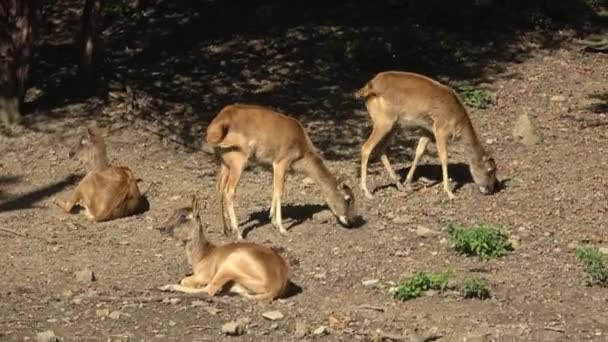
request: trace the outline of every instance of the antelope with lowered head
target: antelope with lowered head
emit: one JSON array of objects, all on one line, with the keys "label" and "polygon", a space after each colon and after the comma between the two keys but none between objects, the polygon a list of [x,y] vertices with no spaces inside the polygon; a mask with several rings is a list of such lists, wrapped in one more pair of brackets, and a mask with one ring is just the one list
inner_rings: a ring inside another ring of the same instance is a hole
[{"label": "antelope with lowered head", "polygon": [[397,188],[403,189],[386,155],[384,148],[396,126],[422,128],[424,134],[419,139],[414,158],[405,180],[405,186],[410,187],[417,165],[431,139],[435,141],[441,166],[443,181],[443,187],[450,200],[455,199],[449,185],[448,170],[448,141],[459,139],[463,143],[471,174],[481,193],[487,194],[493,193],[497,187],[496,164],[494,160],[484,149],[479,141],[462,101],[453,89],[427,77],[414,73],[389,71],[376,74],[363,88],[356,92],[354,96],[365,98],[367,108],[373,124],[373,131],[361,148],[361,171],[360,186],[366,197],[371,199],[373,196],[368,189],[366,180],[368,160],[374,148],[380,144],[381,160],[387,172]]},{"label": "antelope with lowered head", "polygon": [[284,296],[288,286],[291,273],[288,263],[278,254],[273,250],[259,244],[240,242],[216,246],[206,239],[200,216],[200,205],[197,197],[191,196],[191,206],[178,209],[157,228],[164,235],[170,235],[185,245],[185,249],[188,260],[192,267],[193,274],[182,279],[179,284],[171,284],[160,287],[161,291],[176,291],[188,293],[206,293],[213,296],[224,288],[226,284],[231,283],[230,292],[237,293],[245,297],[265,301],[269,301]]},{"label": "antelope with lowered head", "polygon": [[226,219],[226,210],[231,229],[238,239],[242,239],[234,209],[234,199],[237,186],[243,170],[251,158],[265,164],[271,164],[273,169],[273,192],[270,213],[271,222],[284,236],[287,232],[282,223],[281,200],[286,172],[291,168],[310,177],[320,186],[329,207],[342,225],[351,226],[355,219],[355,199],[351,188],[342,181],[338,181],[325,165],[302,126],[297,120],[264,107],[239,104],[225,106],[207,127],[206,142],[213,146],[220,160],[221,165],[217,180],[217,187],[225,235],[229,231]]},{"label": "antelope with lowered head", "polygon": [[109,164],[103,135],[108,135],[109,129],[102,130],[92,127],[87,129],[87,133],[81,138],[77,145],[72,148],[69,153],[70,158],[79,153],[81,161],[85,164],[86,175],[71,194],[67,200],[56,198],[52,201],[66,212],[70,213],[75,205],[80,202],[85,207],[87,217],[96,222],[105,221],[127,216],[134,214],[140,210],[141,196],[134,173],[127,166],[113,166]]}]

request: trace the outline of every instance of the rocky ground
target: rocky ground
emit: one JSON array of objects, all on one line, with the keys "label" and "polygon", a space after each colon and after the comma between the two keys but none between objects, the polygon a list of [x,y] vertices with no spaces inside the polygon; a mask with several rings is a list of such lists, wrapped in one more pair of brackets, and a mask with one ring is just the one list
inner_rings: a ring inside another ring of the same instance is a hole
[{"label": "rocky ground", "polygon": [[[105,101],[94,98],[63,103],[28,116],[23,127],[0,139],[0,260],[0,341],[34,340],[37,334],[49,330],[66,341],[215,341],[228,340],[263,341],[314,340],[336,341],[367,340],[422,341],[608,341],[608,293],[605,288],[586,286],[586,274],[572,251],[579,245],[608,246],[608,82],[607,55],[584,52],[568,42],[559,48],[529,47],[529,53],[519,61],[502,62],[500,70],[486,76],[479,86],[492,92],[494,104],[487,109],[469,109],[480,138],[496,159],[504,188],[493,196],[481,196],[470,182],[457,144],[450,151],[456,199],[450,202],[439,184],[406,194],[393,189],[379,162],[371,165],[370,186],[376,190],[376,199],[368,202],[357,188],[357,207],[366,222],[360,229],[342,229],[331,217],[316,186],[297,174],[288,177],[283,203],[289,235],[282,238],[266,219],[271,196],[271,174],[262,168],[253,167],[245,173],[238,191],[237,212],[248,241],[280,247],[294,270],[293,281],[302,291],[264,306],[238,297],[192,297],[156,291],[156,287],[177,281],[189,271],[182,248],[152,228],[176,208],[187,204],[187,195],[195,191],[208,204],[203,213],[210,239],[220,244],[231,240],[223,236],[214,194],[215,159],[198,149],[209,118],[234,95],[220,95],[231,83],[211,85],[204,78],[200,87],[201,107],[191,106],[183,100],[137,87],[135,98],[122,89]],[[107,141],[111,161],[132,167],[150,203],[150,210],[137,216],[93,225],[82,213],[67,216],[51,203],[52,196],[66,196],[75,184],[70,175],[83,173],[77,161],[66,156],[85,126],[95,123],[115,128]],[[371,130],[363,105],[348,95],[360,85],[317,81],[309,86],[341,98],[326,103],[321,99],[301,98],[318,104],[308,112],[294,101],[299,95],[267,97],[262,90],[256,101],[293,113],[301,119],[331,170],[346,177],[354,187],[358,182],[359,148]],[[455,283],[474,274],[489,279],[492,298],[482,301],[461,298],[457,291],[435,292],[408,302],[395,301],[387,292],[391,285],[416,271],[440,271],[452,269]],[[486,262],[458,255],[450,248],[445,227],[450,222],[467,225],[483,222],[503,225],[515,243],[515,250],[501,259]],[[528,147],[513,136],[513,129],[523,113],[536,123],[543,142]],[[389,156],[404,177],[411,157],[411,144],[400,137]],[[433,146],[416,175],[433,180],[441,179]],[[178,78],[188,76],[188,70],[166,70]],[[285,61],[286,74],[278,78],[287,80],[292,65]],[[204,96],[205,88],[216,94],[213,101]],[[180,87],[161,81],[160,88]],[[247,90],[240,78],[232,84]],[[240,337],[227,337],[231,329]],[[183,98],[195,96],[184,90]]]}]

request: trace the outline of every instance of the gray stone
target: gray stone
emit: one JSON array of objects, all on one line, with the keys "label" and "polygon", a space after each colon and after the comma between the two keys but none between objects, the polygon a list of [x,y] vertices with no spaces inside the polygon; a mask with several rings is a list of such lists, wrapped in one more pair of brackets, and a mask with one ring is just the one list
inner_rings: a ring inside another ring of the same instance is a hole
[{"label": "gray stone", "polygon": [[367,287],[371,287],[376,286],[379,282],[379,280],[377,279],[367,279],[362,281],[362,284]]},{"label": "gray stone", "polygon": [[122,314],[120,311],[113,311],[107,316],[110,318],[114,320],[115,320],[119,319]]},{"label": "gray stone", "polygon": [[57,342],[61,341],[59,339],[52,330],[46,330],[48,331],[41,332],[36,335],[36,341],[39,342]]},{"label": "gray stone", "polygon": [[86,283],[91,282],[96,280],[96,278],[94,272],[88,268],[83,269],[83,270],[75,272],[75,275],[78,282]]},{"label": "gray stone", "polygon": [[295,338],[303,338],[309,333],[309,329],[307,324],[303,322],[296,322],[295,326],[294,335]]},{"label": "gray stone", "polygon": [[320,336],[327,335],[328,333],[327,327],[323,325],[321,326],[320,326],[316,329],[313,332],[314,335]]},{"label": "gray stone", "polygon": [[267,319],[274,321],[276,320],[280,320],[284,318],[284,315],[279,311],[270,311],[262,313],[262,316]]},{"label": "gray stone", "polygon": [[555,96],[551,96],[550,101],[553,102],[562,102],[566,101],[566,97],[562,95],[553,95]]},{"label": "gray stone", "polygon": [[438,235],[438,233],[426,227],[418,225],[416,229],[416,235],[419,237],[424,238],[428,238],[433,237]]},{"label": "gray stone", "polygon": [[245,330],[244,326],[241,323],[237,322],[230,322],[223,324],[221,328],[221,332],[226,335],[233,336],[239,336],[244,334]]}]

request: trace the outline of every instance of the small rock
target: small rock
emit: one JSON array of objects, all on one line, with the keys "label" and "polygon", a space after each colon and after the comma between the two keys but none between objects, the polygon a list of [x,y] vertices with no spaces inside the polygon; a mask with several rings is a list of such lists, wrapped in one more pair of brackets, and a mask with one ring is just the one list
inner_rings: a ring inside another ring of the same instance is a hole
[{"label": "small rock", "polygon": [[323,279],[327,278],[327,274],[323,273],[315,273],[312,277],[316,279]]},{"label": "small rock", "polygon": [[105,308],[103,309],[97,309],[96,312],[96,316],[103,317],[108,316],[110,312],[109,309]]},{"label": "small rock", "polygon": [[283,319],[284,317],[284,315],[279,311],[268,311],[270,312],[266,312],[262,313],[262,316],[265,318],[273,321]]},{"label": "small rock", "polygon": [[48,331],[41,332],[36,335],[36,341],[39,342],[57,342],[60,340],[59,339],[52,330],[46,330]]},{"label": "small rock", "polygon": [[328,331],[326,326],[322,325],[323,326],[320,326],[316,329],[313,332],[314,335],[321,336],[328,334]]},{"label": "small rock", "polygon": [[173,327],[177,325],[177,323],[173,321],[169,321],[168,325],[171,327]]},{"label": "small rock", "polygon": [[179,304],[183,301],[182,300],[181,298],[171,298],[169,301],[170,304],[175,305]]},{"label": "small rock", "polygon": [[206,305],[206,302],[198,300],[196,300],[191,303],[192,308],[193,307],[204,306]]},{"label": "small rock", "polygon": [[407,215],[401,215],[393,218],[393,223],[398,224],[406,224],[412,221],[412,217]]},{"label": "small rock", "polygon": [[574,251],[572,250],[576,250],[578,247],[578,243],[574,242],[572,242],[567,245],[567,247],[568,249]]},{"label": "small rock", "polygon": [[308,334],[309,330],[308,326],[306,323],[302,322],[296,322],[295,326],[294,335],[295,338],[302,338],[306,336]]},{"label": "small rock", "polygon": [[233,336],[238,336],[243,335],[245,331],[244,327],[241,323],[237,322],[230,322],[223,324],[221,328],[221,332],[226,335]]},{"label": "small rock", "polygon": [[271,330],[275,330],[278,329],[279,325],[276,323],[272,323],[274,324],[271,324],[270,328]]},{"label": "small rock", "polygon": [[379,282],[379,280],[377,279],[367,279],[362,281],[362,284],[367,287],[371,287],[376,286]]},{"label": "small rock", "polygon": [[86,283],[91,282],[96,280],[96,278],[94,272],[88,268],[83,269],[83,270],[75,272],[75,275],[78,282]]},{"label": "small rock", "polygon": [[120,311],[113,311],[107,316],[110,318],[114,320],[115,320],[119,319],[122,314]]},{"label": "small rock", "polygon": [[530,146],[538,144],[542,142],[542,138],[538,129],[536,125],[532,120],[527,114],[522,114],[517,120],[513,130],[513,135],[514,139],[527,146]]},{"label": "small rock", "polygon": [[510,244],[513,249],[517,249],[519,248],[521,244],[521,240],[518,236],[514,235],[515,236],[511,236],[508,240],[509,245]]},{"label": "small rock", "polygon": [[408,255],[409,253],[405,251],[399,250],[394,253],[394,256],[399,257],[404,257]]},{"label": "small rock", "polygon": [[206,310],[209,314],[214,315],[216,315],[221,312],[221,310],[214,307],[207,307]]},{"label": "small rock", "polygon": [[599,247],[598,250],[599,248],[599,252],[605,255],[608,255],[608,247]]},{"label": "small rock", "polygon": [[418,225],[416,231],[417,236],[423,238],[427,238],[436,236],[438,233],[430,229],[423,226]]},{"label": "small rock", "polygon": [[551,103],[552,102],[562,102],[566,101],[566,97],[562,95],[555,95],[550,98]]}]

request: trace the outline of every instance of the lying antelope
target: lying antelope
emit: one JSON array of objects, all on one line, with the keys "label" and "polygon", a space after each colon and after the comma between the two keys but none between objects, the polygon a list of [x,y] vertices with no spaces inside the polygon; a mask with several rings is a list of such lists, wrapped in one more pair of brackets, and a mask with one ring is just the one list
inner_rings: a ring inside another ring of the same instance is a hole
[{"label": "lying antelope", "polygon": [[70,213],[75,205],[80,201],[84,206],[88,217],[96,222],[110,220],[135,214],[140,208],[141,197],[134,174],[127,166],[111,166],[108,160],[103,135],[107,135],[108,130],[102,131],[96,128],[88,128],[87,133],[69,153],[70,158],[78,154],[85,165],[86,175],[80,182],[67,200],[56,198],[52,201],[66,212]]},{"label": "lying antelope", "polygon": [[297,120],[263,107],[248,105],[235,104],[224,107],[208,126],[206,138],[207,143],[214,147],[221,163],[221,167],[216,180],[225,235],[229,231],[226,219],[226,210],[232,231],[236,234],[238,239],[242,239],[234,209],[234,199],[237,186],[243,170],[252,157],[262,163],[271,164],[273,168],[273,192],[270,213],[271,222],[284,236],[287,232],[282,223],[281,200],[286,172],[291,168],[310,177],[321,187],[330,208],[341,224],[347,226],[352,225],[355,217],[355,199],[351,188],[335,178],[325,165],[302,126]]},{"label": "lying antelope", "polygon": [[193,275],[183,278],[179,284],[166,285],[158,288],[163,291],[176,291],[188,293],[208,293],[211,297],[222,290],[227,283],[232,282],[229,292],[234,292],[246,297],[266,301],[271,301],[284,295],[286,291],[291,275],[290,269],[287,263],[281,256],[271,249],[258,244],[240,242],[217,246],[208,241],[205,236],[200,216],[200,206],[197,198],[193,195],[191,207],[181,208],[177,210],[158,227],[162,235],[170,235],[175,239],[185,244],[185,249],[188,260],[193,270]]},{"label": "lying antelope", "polygon": [[406,127],[418,126],[425,132],[418,142],[415,155],[405,181],[405,185],[410,188],[417,164],[424,153],[431,138],[433,138],[437,146],[442,171],[443,187],[450,200],[455,199],[449,185],[448,172],[448,140],[459,139],[463,142],[471,174],[481,193],[486,194],[493,193],[497,185],[496,164],[493,158],[488,155],[479,141],[465,108],[456,92],[450,88],[424,76],[412,73],[390,71],[379,73],[354,95],[365,98],[367,109],[373,123],[373,132],[361,148],[361,170],[360,187],[370,200],[373,196],[368,189],[366,180],[368,160],[373,149],[380,143],[381,160],[388,174],[398,189],[403,189],[386,155],[384,148],[394,130],[395,125]]}]

